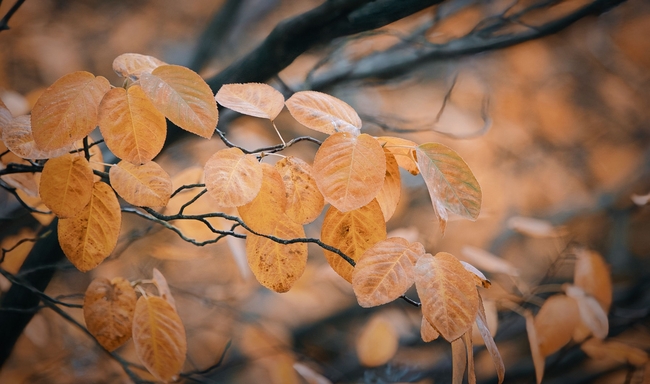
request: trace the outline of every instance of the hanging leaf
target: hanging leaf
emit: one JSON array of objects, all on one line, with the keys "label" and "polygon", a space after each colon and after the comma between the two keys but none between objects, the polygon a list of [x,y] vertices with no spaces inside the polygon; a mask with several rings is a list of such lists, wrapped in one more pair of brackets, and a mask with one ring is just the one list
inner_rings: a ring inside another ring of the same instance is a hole
[{"label": "hanging leaf", "polygon": [[465,347],[467,358],[467,368],[468,384],[476,384],[476,376],[474,362],[473,351],[473,347],[471,335],[471,330],[462,335],[461,339]]},{"label": "hanging leaf", "polygon": [[69,218],[77,216],[86,206],[89,202],[93,193],[93,174],[91,166],[85,158],[78,154],[65,154],[65,155],[51,159],[45,164],[41,176],[39,192],[43,203],[59,217],[64,218]]},{"label": "hanging leaf", "polygon": [[467,271],[471,273],[475,283],[477,287],[489,288],[491,285],[490,279],[489,281],[482,272],[472,265],[464,261],[460,261],[463,266]]},{"label": "hanging leaf", "polygon": [[386,157],[386,172],[383,185],[376,197],[384,215],[384,218],[386,222],[393,216],[399,202],[401,193],[401,182],[399,168],[395,158],[387,149],[384,149]]},{"label": "hanging leaf", "polygon": [[475,266],[487,272],[494,273],[501,273],[516,277],[519,276],[519,270],[509,262],[491,253],[479,248],[471,246],[463,246],[461,250],[461,258]]},{"label": "hanging leaf", "polygon": [[142,165],[134,165],[127,161],[122,161],[115,166],[110,167],[109,175],[111,184],[117,193],[126,201],[133,206],[162,207],[166,206],[170,198],[172,191],[172,183],[170,177],[161,166],[152,161],[146,163]]},{"label": "hanging leaf", "polygon": [[110,88],[110,84],[106,78],[100,76],[96,77],[89,72],[77,71],[62,77],[44,91],[35,104],[31,113],[31,124],[33,136],[37,147],[43,150],[54,150],[67,147],[86,136],[97,126],[97,112],[98,106],[103,96]]},{"label": "hanging leaf", "polygon": [[238,207],[238,213],[245,223],[255,231],[262,232],[277,221],[286,218],[285,211],[287,202],[284,185],[282,178],[276,168],[268,164],[260,164],[263,173],[262,184],[256,197],[250,202],[244,205]]},{"label": "hanging leaf", "polygon": [[2,136],[4,128],[13,120],[13,116],[12,114],[2,100],[0,98],[0,136]]},{"label": "hanging leaf", "polygon": [[152,56],[145,55],[134,53],[124,53],[115,58],[112,65],[113,69],[119,76],[130,79],[133,81],[137,81],[140,77],[142,73],[151,73],[156,68],[162,65],[168,64]]},{"label": "hanging leaf", "polygon": [[582,288],[570,285],[566,285],[564,288],[566,295],[576,301],[582,322],[596,338],[603,339],[607,336],[609,329],[608,317],[598,302],[594,297],[586,295]]},{"label": "hanging leaf", "polygon": [[[488,333],[493,337],[495,336],[498,328],[498,314],[496,305],[495,301],[491,300],[483,300],[479,291],[479,312],[483,313],[484,323],[487,328]],[[476,322],[473,326],[472,333],[473,345],[483,345],[484,343],[481,333],[478,327],[479,317]]]},{"label": "hanging leaf", "polygon": [[452,384],[462,384],[465,371],[467,367],[467,357],[463,342],[459,337],[458,339],[451,341],[452,357]]},{"label": "hanging leaf", "polygon": [[449,211],[471,220],[476,220],[480,212],[482,194],[478,182],[465,162],[457,153],[442,144],[434,143],[428,143],[417,146],[416,150],[418,166],[427,186],[435,212],[439,220],[441,229],[444,234]]},{"label": "hanging leaf", "polygon": [[71,146],[48,151],[39,149],[36,145],[32,134],[31,123],[31,117],[26,115],[24,116],[19,116],[9,122],[1,130],[1,135],[2,139],[9,150],[18,156],[25,159],[47,159],[60,156],[72,149]]},{"label": "hanging leaf", "polygon": [[416,142],[396,137],[386,136],[382,136],[376,138],[383,147],[394,155],[399,166],[413,175],[418,175],[420,172],[413,155],[417,146]]},{"label": "hanging leaf", "polygon": [[287,208],[285,212],[291,219],[300,224],[307,224],[315,220],[320,214],[324,206],[324,199],[317,186],[312,174],[312,170],[310,165],[299,158],[291,156],[287,156],[275,164],[281,176],[284,183],[287,200]]},{"label": "hanging leaf", "polygon": [[496,369],[498,380],[498,384],[501,384],[504,380],[505,372],[505,368],[503,360],[494,341],[493,336],[496,332],[496,321],[498,321],[498,317],[496,315],[496,306],[494,310],[494,318],[495,316],[494,324],[495,324],[493,332],[490,325],[490,319],[487,317],[481,296],[479,294],[479,310],[476,317],[476,323],[477,329],[487,349],[491,356]]},{"label": "hanging leaf", "polygon": [[374,367],[382,365],[388,362],[396,353],[399,345],[399,341],[397,332],[392,324],[388,320],[381,316],[375,316],[363,327],[356,343],[356,350],[359,361],[363,366],[370,367]]},{"label": "hanging leaf", "polygon": [[244,154],[239,148],[230,148],[220,150],[213,155],[206,163],[204,168],[205,174],[205,181],[206,187],[211,197],[215,199],[217,205],[223,207],[233,207],[245,205],[253,200],[257,195],[261,187],[263,179],[263,171],[261,166],[255,156]]},{"label": "hanging leaf", "polygon": [[183,129],[208,139],[212,137],[218,122],[218,112],[215,99],[210,88],[198,74],[185,67],[173,65],[160,65],[150,73],[142,72],[140,79],[140,83],[144,92],[151,100],[158,110],[164,114],[169,120]]},{"label": "hanging leaf", "polygon": [[538,339],[537,331],[538,327],[535,325],[535,321],[532,314],[529,310],[525,310],[524,315],[526,322],[526,326],[527,334],[531,350],[532,360],[533,360],[536,376],[536,380],[537,384],[540,384],[543,378],[545,367],[545,355],[540,350],[540,343]]},{"label": "hanging leaf", "polygon": [[424,342],[429,342],[437,339],[440,335],[439,333],[423,315],[421,323],[421,338],[422,338]]},{"label": "hanging leaf", "polygon": [[554,353],[571,341],[574,330],[580,323],[580,315],[576,301],[562,294],[557,294],[548,298],[544,303],[535,317],[534,322],[539,349],[542,357],[546,357]]},{"label": "hanging leaf", "polygon": [[577,249],[575,253],[576,259],[574,274],[574,285],[583,289],[583,291],[597,299],[606,314],[608,312],[612,301],[612,283],[609,268],[601,255],[596,252],[585,249]]},{"label": "hanging leaf", "polygon": [[472,276],[453,255],[441,252],[434,256],[427,254],[420,257],[415,265],[415,282],[417,291],[422,303],[422,310],[425,317],[446,340],[450,342],[459,338],[464,333],[471,329],[478,310],[478,293]]},{"label": "hanging leaf", "polygon": [[[376,200],[372,200],[369,204],[358,209],[343,213],[334,207],[330,207],[325,215],[321,229],[321,240],[325,243],[338,249],[353,260],[357,262],[365,251],[376,243],[386,238],[386,229],[381,210]],[[325,257],[332,268],[341,276],[351,283],[354,267],[339,255],[330,251],[324,250]]]},{"label": "hanging leaf", "polygon": [[153,274],[152,279],[158,290],[159,296],[168,302],[176,312],[175,300],[172,295],[168,284],[165,278],[159,270],[153,267]]},{"label": "hanging leaf", "polygon": [[88,330],[107,351],[113,351],[130,339],[136,302],[136,294],[128,281],[120,277],[109,279],[100,277],[93,280],[86,290],[83,307],[84,318]]},{"label": "hanging leaf", "polygon": [[298,122],[311,129],[328,134],[333,134],[337,132],[348,132],[354,136],[358,135],[362,126],[362,122],[357,113],[350,105],[335,97],[324,93],[313,91],[301,91],[295,93],[286,101],[286,105],[290,113]]},{"label": "hanging leaf", "polygon": [[133,85],[126,90],[122,88],[114,88],[106,93],[99,106],[98,120],[101,132],[109,149],[118,157],[137,165],[151,161],[161,150],[164,144],[166,136],[166,122],[162,113],[157,110],[139,85]]},{"label": "hanging leaf", "polygon": [[223,106],[235,111],[246,115],[274,120],[282,110],[284,106],[284,95],[269,85],[262,83],[246,83],[244,84],[226,84],[222,86],[215,96],[216,101]]},{"label": "hanging leaf", "polygon": [[379,143],[372,137],[366,134],[356,136],[343,132],[334,134],[324,141],[316,154],[313,165],[313,176],[326,201],[341,211],[345,212],[360,208],[373,200],[383,186],[386,169],[386,157]]},{"label": "hanging leaf", "polygon": [[352,285],[359,304],[363,307],[372,307],[388,303],[398,298],[406,292],[414,283],[414,265],[418,258],[425,253],[421,244],[415,243],[413,247],[403,238],[389,238],[374,244],[364,252],[358,261],[352,273]]},{"label": "hanging leaf", "polygon": [[102,182],[96,182],[93,187],[92,197],[84,209],[76,217],[60,219],[58,223],[58,237],[60,245],[65,254],[74,266],[82,272],[86,272],[96,267],[111,253],[117,244],[121,223],[121,212],[118,200],[110,186]]},{"label": "hanging leaf", "polygon": [[133,322],[133,338],[136,354],[148,371],[159,380],[166,382],[175,380],[180,372],[184,363],[187,350],[187,344],[185,331],[182,321],[172,306],[164,299],[157,297],[149,297],[141,296],[137,302]]}]

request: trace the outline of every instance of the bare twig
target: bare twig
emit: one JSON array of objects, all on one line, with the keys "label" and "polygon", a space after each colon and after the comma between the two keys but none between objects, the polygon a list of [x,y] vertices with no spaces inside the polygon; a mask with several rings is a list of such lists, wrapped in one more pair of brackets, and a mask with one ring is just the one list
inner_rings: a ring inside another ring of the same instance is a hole
[{"label": "bare twig", "polygon": [[8,30],[11,28],[7,25],[12,16],[17,12],[20,7],[25,1],[26,0],[17,0],[14,4],[10,9],[0,21],[0,31],[4,30]]}]

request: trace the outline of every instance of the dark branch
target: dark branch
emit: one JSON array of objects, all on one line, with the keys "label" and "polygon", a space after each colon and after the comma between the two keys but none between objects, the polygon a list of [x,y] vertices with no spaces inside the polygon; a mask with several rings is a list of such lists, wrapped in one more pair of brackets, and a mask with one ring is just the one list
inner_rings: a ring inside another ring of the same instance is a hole
[{"label": "dark branch", "polygon": [[12,16],[17,12],[20,7],[25,1],[26,0],[17,0],[7,13],[1,20],[0,18],[0,31],[4,30],[8,30],[11,28],[7,25]]}]

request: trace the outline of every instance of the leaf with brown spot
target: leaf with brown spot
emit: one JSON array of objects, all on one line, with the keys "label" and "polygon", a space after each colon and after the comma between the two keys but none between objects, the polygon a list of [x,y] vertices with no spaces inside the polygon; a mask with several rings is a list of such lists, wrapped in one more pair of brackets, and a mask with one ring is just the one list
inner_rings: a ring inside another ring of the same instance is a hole
[{"label": "leaf with brown spot", "polygon": [[378,193],[376,198],[383,212],[385,221],[388,221],[393,215],[400,200],[401,192],[401,182],[399,168],[394,155],[384,148],[386,159],[386,172],[384,182],[382,187]]},{"label": "leaf with brown spot", "polygon": [[223,106],[235,111],[246,115],[274,120],[282,110],[284,106],[284,96],[274,88],[267,84],[261,83],[246,83],[244,84],[226,84],[221,87],[215,96],[216,101]]},{"label": "leaf with brown spot", "polygon": [[146,163],[142,165],[135,165],[127,161],[122,161],[116,165],[111,167],[109,173],[111,184],[117,193],[127,202],[135,206],[158,207],[162,207],[166,206],[170,198],[172,191],[172,183],[170,177],[161,166],[152,161]]},{"label": "leaf with brown spot", "polygon": [[356,351],[360,364],[366,367],[376,367],[387,363],[396,354],[399,344],[398,334],[393,324],[380,315],[372,317],[363,328],[356,342]]},{"label": "leaf with brown spot", "polygon": [[284,186],[282,178],[276,168],[268,164],[260,163],[263,172],[262,184],[256,197],[250,202],[237,208],[239,215],[249,227],[256,231],[261,232],[279,220],[286,219],[285,213],[287,202]]},{"label": "leaf with brown spot", "polygon": [[86,206],[90,200],[93,192],[93,174],[91,166],[86,159],[79,154],[65,154],[65,155],[51,159],[45,164],[41,176],[39,192],[43,203],[54,213],[61,218],[69,218],[77,216]]},{"label": "leaf with brown spot", "polygon": [[162,65],[168,64],[152,56],[145,55],[134,53],[124,53],[115,58],[112,65],[113,69],[119,76],[130,79],[133,81],[137,81],[142,73],[151,73],[156,68]]},{"label": "leaf with brown spot", "polygon": [[31,117],[26,115],[24,116],[19,116],[9,122],[1,131],[2,139],[9,150],[18,156],[25,159],[47,159],[57,157],[65,154],[72,149],[72,146],[55,149],[50,151],[42,150],[35,145],[31,127]]},{"label": "leaf with brown spot", "polygon": [[282,177],[284,183],[287,199],[287,208],[285,212],[291,219],[300,224],[307,224],[315,220],[320,214],[324,206],[324,199],[312,175],[312,169],[310,165],[299,158],[291,156],[287,156],[275,164]]},{"label": "leaf with brown spot", "polygon": [[295,93],[286,101],[286,105],[290,113],[298,122],[311,129],[328,134],[333,134],[337,132],[348,132],[355,136],[358,135],[362,124],[361,120],[356,112],[350,105],[335,97],[324,93],[313,91],[301,91]]},{"label": "leaf with brown spot", "polygon": [[376,138],[383,147],[385,149],[391,152],[394,156],[399,166],[413,175],[418,175],[420,172],[412,154],[417,146],[415,142],[397,137],[386,136],[382,136]]},{"label": "leaf with brown spot", "polygon": [[206,163],[204,168],[205,176],[205,183],[209,194],[216,202],[216,204],[222,207],[235,207],[244,205],[252,201],[257,195],[261,187],[263,179],[263,171],[261,166],[254,155],[244,154],[240,149],[236,148],[221,149],[213,155]]}]

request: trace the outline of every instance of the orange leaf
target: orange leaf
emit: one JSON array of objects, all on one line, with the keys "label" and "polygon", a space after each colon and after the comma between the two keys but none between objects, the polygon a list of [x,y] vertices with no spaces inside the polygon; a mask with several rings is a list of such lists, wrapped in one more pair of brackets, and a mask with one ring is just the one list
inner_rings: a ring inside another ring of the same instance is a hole
[{"label": "orange leaf", "polygon": [[[481,296],[479,294],[479,310],[476,317],[476,322],[477,330],[482,338],[483,342],[491,356],[497,372],[498,384],[500,384],[504,381],[505,371],[504,363],[492,335],[496,333],[496,325],[498,318],[496,311],[496,306],[491,306],[494,308],[492,316],[489,316],[494,319],[491,321],[486,315],[486,313]],[[491,330],[491,322],[494,323],[494,331]]]},{"label": "orange leaf", "polygon": [[176,311],[175,300],[172,295],[168,284],[165,278],[159,270],[153,267],[153,275],[152,279],[158,290],[160,297],[164,298],[171,306]]},{"label": "orange leaf", "polygon": [[537,328],[532,314],[529,310],[525,310],[524,315],[526,322],[526,326],[527,334],[531,351],[532,358],[534,365],[536,376],[536,380],[537,384],[540,384],[543,378],[545,367],[545,355],[541,352],[540,347],[540,343],[538,339]]},{"label": "orange leaf", "polygon": [[121,221],[121,212],[118,200],[113,190],[106,183],[98,182],[93,185],[92,197],[86,206],[76,217],[60,219],[58,223],[58,238],[61,247],[67,257],[75,267],[81,271],[86,272],[96,267],[112,252],[116,245],[120,231]]},{"label": "orange leaf", "polygon": [[451,342],[461,336],[471,328],[478,311],[478,293],[472,276],[453,255],[441,252],[434,256],[427,254],[419,258],[415,266],[415,280],[417,291],[422,303],[422,310],[425,317],[446,340]]},{"label": "orange leaf", "polygon": [[64,147],[49,151],[41,150],[36,145],[32,133],[30,116],[19,116],[9,122],[1,131],[3,140],[9,150],[18,156],[25,159],[47,159],[60,156],[68,152],[73,147]]},{"label": "orange leaf", "polygon": [[182,321],[172,306],[164,299],[157,297],[142,297],[137,300],[133,322],[133,339],[137,355],[147,370],[159,380],[166,382],[175,380],[182,368],[187,350],[187,344],[185,331]]},{"label": "orange leaf", "polygon": [[333,134],[337,132],[347,132],[353,135],[358,135],[362,122],[355,110],[348,104],[337,98],[324,93],[313,91],[301,91],[293,94],[286,102],[286,106],[293,117],[300,123],[311,129],[328,134]]},{"label": "orange leaf", "polygon": [[12,114],[2,100],[0,98],[0,136],[2,135],[3,131],[4,128],[13,120],[13,116]]},{"label": "orange leaf", "polygon": [[584,292],[596,298],[606,313],[608,312],[612,301],[612,282],[609,269],[602,256],[596,252],[584,249],[577,249],[576,254],[577,261],[575,265],[574,276],[574,284],[584,290]]},{"label": "orange leaf", "polygon": [[226,84],[221,87],[215,97],[216,101],[225,107],[246,115],[274,120],[282,110],[284,106],[284,95],[269,85],[262,83],[246,83],[244,84]]},{"label": "orange leaf", "polygon": [[393,215],[399,202],[401,193],[401,182],[399,168],[395,158],[388,150],[384,148],[386,159],[386,172],[383,185],[376,197],[376,198],[379,203],[383,213],[385,221],[388,221]]},{"label": "orange leaf", "polygon": [[119,76],[127,78],[127,77],[134,81],[138,80],[142,73],[151,73],[156,68],[162,65],[166,65],[166,63],[154,57],[135,53],[124,53],[115,58],[112,65],[114,70]]},{"label": "orange leaf", "polygon": [[128,281],[120,277],[110,280],[100,277],[93,280],[86,290],[83,307],[84,317],[88,331],[92,334],[103,347],[109,351],[113,351],[131,338],[132,325],[136,302],[136,294]]},{"label": "orange leaf", "polygon": [[472,339],[470,333],[472,331],[468,331],[461,336],[461,340],[462,340],[465,347],[467,359],[468,384],[476,384],[476,378],[473,353],[473,348]]},{"label": "orange leaf", "polygon": [[518,216],[515,216],[508,219],[507,223],[507,227],[525,235],[535,238],[547,238],[560,236],[563,232],[562,228],[558,229],[554,227],[552,223],[542,220],[534,218]]},{"label": "orange leaf", "polygon": [[465,371],[467,367],[467,357],[463,342],[460,338],[451,341],[452,357],[452,384],[462,384]]},{"label": "orange leaf", "polygon": [[39,190],[40,196],[44,204],[58,216],[62,218],[68,218],[77,216],[86,206],[90,200],[93,192],[93,172],[91,167],[87,160],[78,154],[65,154],[65,155],[51,159],[44,166],[41,177]]},{"label": "orange leaf", "polygon": [[372,137],[366,134],[357,136],[344,132],[334,134],[324,141],[315,156],[313,167],[313,176],[326,201],[341,211],[345,212],[359,208],[367,204],[374,199],[384,184],[386,168],[386,157],[379,143]]},{"label": "orange leaf", "polygon": [[607,336],[609,329],[608,317],[596,299],[592,296],[587,296],[582,288],[566,284],[564,288],[566,295],[572,298],[576,301],[582,322],[582,325],[586,326],[589,330],[596,338],[603,339]]},{"label": "orange leaf", "polygon": [[630,364],[636,367],[643,367],[648,361],[648,355],[646,351],[617,341],[606,341],[604,342],[596,338],[592,338],[581,345],[581,349],[592,358],[597,360],[610,359],[623,364]]},{"label": "orange leaf", "polygon": [[544,303],[535,317],[534,322],[540,352],[542,357],[546,357],[557,351],[571,341],[574,330],[580,323],[580,315],[576,301],[562,294],[557,294],[548,298]]},{"label": "orange leaf", "polygon": [[208,139],[212,137],[218,121],[218,112],[215,99],[210,88],[198,74],[185,67],[173,65],[162,65],[154,69],[151,73],[143,72],[140,78],[140,83],[145,93],[151,100],[158,110],[164,114],[173,123],[190,132]]},{"label": "orange leaf", "polygon": [[427,143],[418,146],[416,150],[418,166],[427,186],[435,212],[439,220],[442,232],[444,233],[449,211],[472,220],[477,219],[480,212],[482,194],[478,182],[465,162],[457,153],[442,144],[434,143]]},{"label": "orange leaf", "polygon": [[440,335],[439,333],[423,315],[421,323],[421,338],[422,338],[424,342],[429,342],[437,339]]},{"label": "orange leaf", "polygon": [[461,258],[466,261],[488,272],[495,273],[501,273],[513,276],[519,276],[519,272],[517,268],[513,266],[510,262],[499,257],[489,252],[479,248],[471,246],[464,246],[461,250]]},{"label": "orange leaf", "polygon": [[263,179],[263,170],[255,156],[251,155],[245,154],[238,148],[221,149],[209,158],[204,167],[206,187],[211,197],[215,200],[217,205],[223,207],[233,207],[245,205],[253,200],[257,195],[261,187]]},{"label": "orange leaf", "polygon": [[256,197],[250,202],[244,205],[238,207],[238,213],[245,223],[255,231],[262,232],[267,229],[271,225],[279,220],[286,218],[285,213],[287,202],[284,185],[282,178],[276,168],[268,164],[260,164],[263,174],[262,184]]},{"label": "orange leaf", "polygon": [[98,120],[101,132],[109,149],[118,157],[134,164],[142,164],[152,160],[161,150],[164,144],[166,135],[166,122],[163,114],[158,111],[147,97],[140,86],[134,85],[126,90],[122,88],[114,88],[106,93],[99,106]]},{"label": "orange leaf", "polygon": [[[381,210],[376,200],[372,200],[369,204],[358,209],[343,213],[334,207],[330,207],[324,218],[321,230],[321,241],[338,249],[353,260],[357,262],[365,251],[376,243],[386,238],[386,229]],[[325,250],[324,254],[331,267],[341,276],[349,282],[352,281],[353,266],[338,254]]]},{"label": "orange leaf", "polygon": [[315,220],[320,214],[324,206],[324,199],[317,186],[315,181],[312,176],[312,170],[310,165],[297,157],[288,156],[274,164],[281,176],[284,183],[287,199],[287,206],[286,213],[291,219],[300,224],[306,224]]},{"label": "orange leaf", "polygon": [[360,334],[356,342],[356,350],[359,361],[363,366],[370,367],[374,367],[382,365],[388,362],[396,353],[399,345],[399,341],[397,332],[392,324],[388,320],[381,316],[374,316],[362,329]]},{"label": "orange leaf", "polygon": [[374,244],[363,253],[352,273],[352,285],[359,304],[363,307],[372,307],[388,303],[398,298],[406,292],[414,283],[414,265],[421,253],[409,247],[409,242],[401,238],[389,238]]},{"label": "orange leaf", "polygon": [[411,154],[417,146],[415,142],[397,137],[385,136],[376,138],[385,149],[389,151],[394,155],[399,166],[413,175],[418,175],[420,172],[416,162]]},{"label": "orange leaf", "polygon": [[44,91],[35,104],[31,113],[31,123],[33,136],[37,146],[43,150],[54,150],[67,147],[86,136],[97,126],[97,111],[99,103],[106,92],[111,88],[107,79],[100,76],[96,77],[89,72],[77,71],[62,77]]},{"label": "orange leaf", "polygon": [[476,285],[480,287],[487,288],[491,287],[491,283],[482,272],[472,265],[464,261],[460,261],[463,266],[467,271],[471,273]]},{"label": "orange leaf", "polygon": [[134,165],[127,161],[122,161],[115,166],[110,167],[109,175],[111,184],[117,193],[125,200],[129,203],[135,206],[160,207],[166,206],[170,198],[172,191],[172,185],[171,178],[160,165],[152,161],[141,165]]}]

